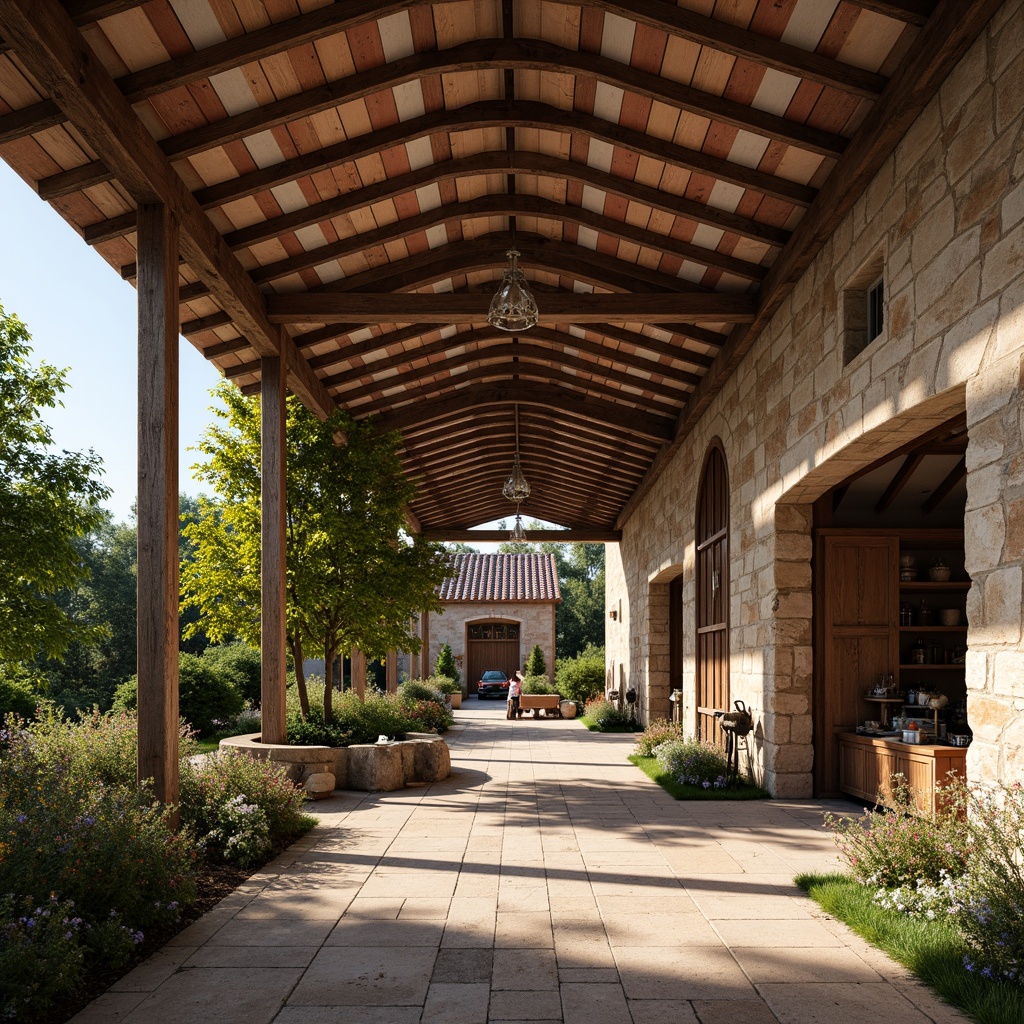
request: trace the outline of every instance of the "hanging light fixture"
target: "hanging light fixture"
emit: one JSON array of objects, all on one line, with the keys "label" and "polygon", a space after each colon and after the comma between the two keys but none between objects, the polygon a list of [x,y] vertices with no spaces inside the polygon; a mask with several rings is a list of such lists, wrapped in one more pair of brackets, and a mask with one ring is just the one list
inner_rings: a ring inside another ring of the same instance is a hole
[{"label": "hanging light fixture", "polygon": [[504,272],[501,284],[491,302],[487,318],[488,323],[495,328],[509,332],[524,331],[536,325],[539,315],[537,304],[529,290],[523,273],[517,265],[518,251],[513,248],[508,250],[509,266]]},{"label": "hanging light fixture", "polygon": [[525,531],[523,527],[517,504],[517,510],[513,529],[509,537],[510,541],[518,543],[525,543],[527,539]]},{"label": "hanging light fixture", "polygon": [[516,503],[518,517],[518,505],[529,497],[531,492],[530,486],[521,470],[519,454],[519,428],[518,407],[517,403],[514,407],[515,427],[515,450],[512,470],[510,475],[504,483],[502,491],[504,497],[508,500]]}]

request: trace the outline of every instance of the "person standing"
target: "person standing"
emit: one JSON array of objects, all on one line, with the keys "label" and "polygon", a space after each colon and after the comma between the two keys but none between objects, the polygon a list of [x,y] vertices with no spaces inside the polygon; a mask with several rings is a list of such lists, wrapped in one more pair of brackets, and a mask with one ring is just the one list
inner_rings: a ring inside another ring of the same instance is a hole
[{"label": "person standing", "polygon": [[512,719],[517,717],[521,714],[520,709],[520,699],[522,692],[522,674],[518,669],[510,681],[508,701],[508,709],[507,718]]}]

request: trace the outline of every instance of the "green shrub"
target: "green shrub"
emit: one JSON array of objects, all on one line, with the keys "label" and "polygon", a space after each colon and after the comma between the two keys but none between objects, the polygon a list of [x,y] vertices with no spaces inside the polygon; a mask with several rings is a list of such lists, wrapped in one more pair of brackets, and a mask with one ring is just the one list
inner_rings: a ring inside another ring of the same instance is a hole
[{"label": "green shrub", "polygon": [[662,769],[678,782],[705,788],[724,788],[728,783],[728,767],[725,753],[719,748],[695,740],[669,739],[654,748],[654,755]]},{"label": "green shrub", "polygon": [[587,703],[585,707],[584,719],[598,731],[610,731],[626,729],[631,724],[628,715],[611,702],[603,698],[598,698]]},{"label": "green shrub", "polygon": [[547,672],[543,651],[539,644],[535,644],[531,650],[524,667],[526,676],[546,676]]},{"label": "green shrub", "polygon": [[456,682],[460,681],[460,676],[451,647],[446,643],[441,645],[435,667],[435,674],[455,680]]},{"label": "green shrub", "polygon": [[[200,736],[210,735],[229,722],[243,709],[243,697],[230,680],[207,665],[202,657],[186,653],[179,653],[179,712],[182,718],[192,726]],[[138,694],[137,676],[132,676],[117,688],[114,700],[114,710],[137,710]]]},{"label": "green shrub", "polygon": [[410,700],[427,701],[433,701],[444,704],[444,694],[435,683],[437,677],[435,676],[427,680],[410,680],[402,684],[398,689],[399,696]]},{"label": "green shrub", "polygon": [[440,676],[433,676],[427,681],[427,685],[432,687],[442,694],[447,695],[463,692],[460,683],[456,680],[448,677]]},{"label": "green shrub", "polygon": [[654,749],[664,742],[684,738],[681,725],[662,719],[651,721],[637,741],[636,754],[645,757],[653,756]]},{"label": "green shrub", "polygon": [[540,675],[528,675],[524,676],[522,686],[522,692],[526,694],[559,694],[556,687],[548,683],[546,675]]},{"label": "green shrub", "polygon": [[246,702],[255,708],[260,708],[262,693],[261,655],[259,651],[242,642],[207,647],[202,656],[203,662],[230,681]]},{"label": "green shrub", "polygon": [[0,663],[0,719],[11,713],[27,721],[35,717],[37,705],[43,700],[47,680],[40,674],[31,672],[20,664]]},{"label": "green shrub", "polygon": [[312,704],[309,714],[305,718],[297,711],[288,711],[286,717],[286,736],[288,744],[307,746],[347,746],[353,742],[351,731],[335,719],[328,723],[324,722],[322,708]]},{"label": "green shrub", "polygon": [[932,884],[939,884],[945,876],[957,878],[963,875],[967,867],[971,837],[963,822],[967,794],[961,785],[947,788],[937,797],[938,811],[934,817],[923,817],[918,814],[914,794],[905,781],[894,776],[890,807],[878,812],[866,810],[860,818],[841,818],[830,814],[825,816],[825,825],[834,831],[837,845],[856,880],[885,889],[895,889],[903,885],[916,886],[919,879]]},{"label": "green shrub", "polygon": [[588,647],[574,658],[560,659],[556,664],[556,688],[563,697],[583,706],[596,695],[603,693],[605,682],[605,658],[603,648]]},{"label": "green shrub", "polygon": [[284,771],[264,761],[233,751],[223,751],[195,763],[188,761],[182,763],[180,780],[182,823],[189,826],[206,846],[208,856],[248,867],[260,862],[273,846],[296,837],[307,830],[312,821],[302,810],[305,798],[304,790],[289,781]]}]

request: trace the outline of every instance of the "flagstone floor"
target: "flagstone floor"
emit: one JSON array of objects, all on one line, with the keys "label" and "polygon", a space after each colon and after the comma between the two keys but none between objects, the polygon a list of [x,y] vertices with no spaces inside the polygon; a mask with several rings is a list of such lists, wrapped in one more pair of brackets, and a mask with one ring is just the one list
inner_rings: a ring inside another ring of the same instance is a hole
[{"label": "flagstone floor", "polygon": [[860,1024],[886,1018],[905,1024],[951,1024],[965,1020],[913,980],[907,972],[824,914],[793,885],[794,874],[837,867],[832,840],[821,828],[822,811],[852,805],[817,801],[675,802],[624,759],[633,750],[631,737],[591,735],[576,721],[506,721],[503,704],[484,704],[467,700],[450,737],[454,773],[444,783],[385,794],[340,793],[314,806],[320,825],[75,1017],[75,1024],[484,1024],[491,1022],[545,1024]]}]

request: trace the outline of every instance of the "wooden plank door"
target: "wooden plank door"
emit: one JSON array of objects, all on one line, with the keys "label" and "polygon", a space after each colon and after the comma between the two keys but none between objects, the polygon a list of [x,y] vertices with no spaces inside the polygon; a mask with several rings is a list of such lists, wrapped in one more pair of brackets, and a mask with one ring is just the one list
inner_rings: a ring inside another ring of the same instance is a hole
[{"label": "wooden plank door", "polygon": [[[696,617],[696,675],[698,708],[730,710],[729,664],[729,495],[727,469],[723,452],[718,445],[712,445],[707,455],[698,495],[696,534],[696,578],[697,586]],[[699,739],[724,746],[724,737],[716,719],[698,710],[696,732]]]},{"label": "wooden plank door", "polygon": [[821,570],[817,576],[818,604],[822,618],[823,659],[816,692],[815,773],[817,793],[823,797],[839,793],[838,733],[853,731],[860,720],[879,717],[876,706],[863,701],[864,694],[879,681],[881,674],[896,673],[898,662],[898,588],[898,539],[891,536],[852,535],[823,537]]}]

